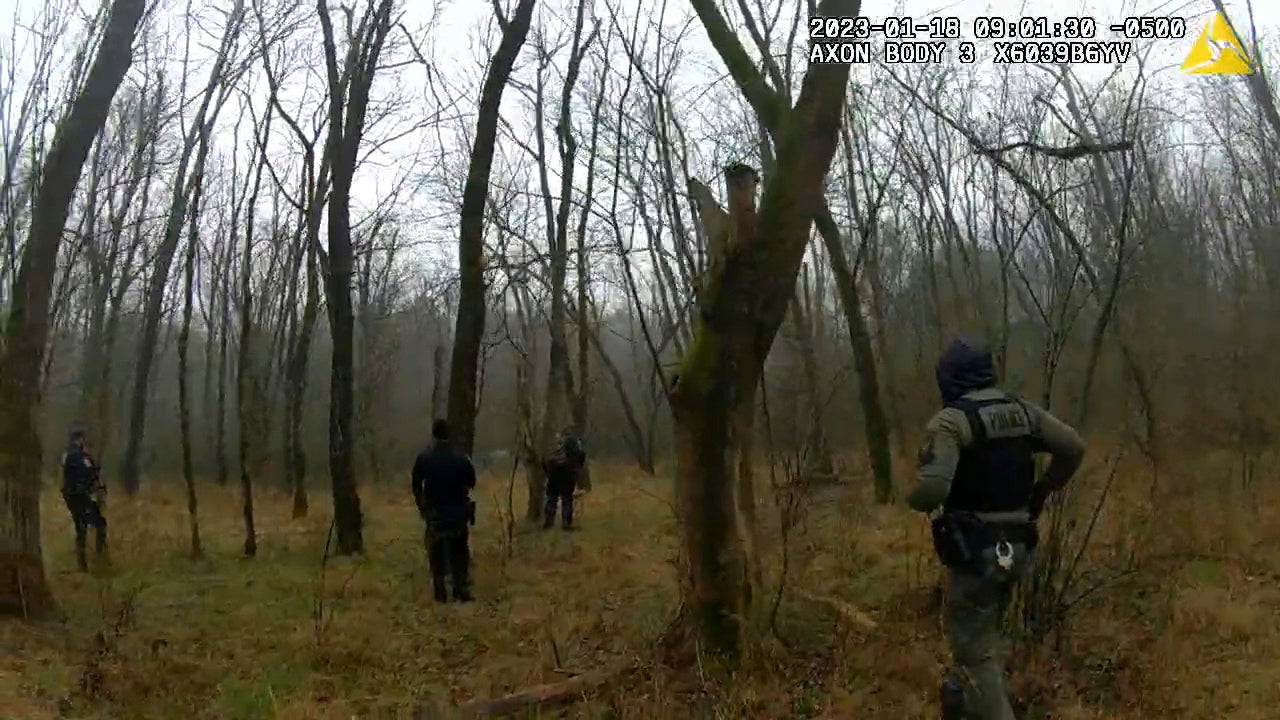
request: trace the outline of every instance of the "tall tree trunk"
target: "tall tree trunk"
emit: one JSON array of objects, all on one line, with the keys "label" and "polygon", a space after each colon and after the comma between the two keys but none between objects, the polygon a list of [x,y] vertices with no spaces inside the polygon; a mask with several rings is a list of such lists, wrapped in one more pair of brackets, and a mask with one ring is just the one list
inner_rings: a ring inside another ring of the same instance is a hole
[{"label": "tall tree trunk", "polygon": [[[253,128],[258,139],[259,157],[251,163],[252,181],[245,208],[244,241],[240,272],[240,334],[237,363],[238,466],[242,498],[242,513],[245,535],[243,550],[245,557],[256,557],[257,546],[253,501],[253,474],[250,470],[250,463],[267,432],[263,418],[263,398],[260,375],[268,370],[258,368],[251,358],[256,320],[253,309],[254,299],[252,280],[257,215],[256,211],[262,180],[262,173],[267,161],[267,152],[273,115],[267,113],[261,129]],[[236,213],[233,208],[233,226]]]},{"label": "tall tree trunk", "polygon": [[234,250],[232,243],[227,243],[223,261],[220,265],[220,275],[213,281],[221,284],[216,311],[219,316],[218,359],[215,419],[215,481],[220,486],[225,486],[229,476],[229,464],[227,452],[226,433],[228,370],[228,348],[230,328],[230,292]]},{"label": "tall tree trunk", "polygon": [[849,337],[859,384],[859,398],[866,428],[867,452],[874,476],[876,501],[880,503],[891,502],[894,494],[891,443],[888,421],[880,394],[879,381],[871,339],[862,310],[861,300],[858,294],[857,280],[844,249],[839,231],[824,201],[815,222],[826,246],[839,296],[849,327]]},{"label": "tall tree trunk", "polygon": [[[335,169],[334,188],[329,207],[329,269],[326,285],[328,315],[332,340],[328,437],[328,447],[332,497],[339,552],[344,555],[363,551],[362,519],[354,468],[354,336],[350,282],[353,269],[353,259],[350,234],[349,178],[342,178],[343,172]],[[341,116],[331,120],[336,126],[341,124]]]},{"label": "tall tree trunk", "polygon": [[109,191],[107,232],[99,234],[97,220],[98,210],[97,206],[101,195],[101,160],[103,143],[100,139],[94,147],[89,165],[89,182],[85,198],[83,247],[88,267],[88,280],[83,301],[86,305],[86,325],[83,331],[86,342],[82,350],[79,399],[76,416],[86,420],[92,408],[92,400],[96,390],[97,353],[90,350],[99,346],[112,279],[107,268],[109,252],[104,252],[101,235],[111,236],[111,227],[116,216],[122,216],[123,212],[113,212],[114,189]]},{"label": "tall tree trunk", "polygon": [[[696,630],[707,649],[734,662],[740,657],[751,589],[741,518],[737,506],[733,440],[729,430],[735,411],[754,398],[764,364],[791,299],[814,218],[823,205],[824,181],[835,153],[850,70],[848,65],[810,65],[794,108],[766,82],[713,0],[693,0],[692,4],[710,38],[739,87],[773,137],[777,153],[777,172],[767,179],[752,243],[729,248],[724,262],[709,271],[696,332],[669,398],[675,425],[678,491],[683,545],[688,569],[686,595]],[[825,0],[818,14],[855,16],[861,6],[856,0]]]},{"label": "tall tree trunk", "polygon": [[[120,276],[111,295],[102,340],[97,344],[101,365],[93,414],[99,460],[105,460],[114,445],[117,422],[115,414],[118,392],[112,387],[115,363],[115,349],[126,295],[140,275],[139,270],[133,267],[134,259],[143,246],[145,224],[142,220],[149,202],[156,174],[158,147],[154,133],[149,133],[147,158],[141,196],[137,205],[139,209],[134,218],[134,226],[121,268]],[[152,127],[158,126],[164,94],[160,86],[152,110]]]},{"label": "tall tree trunk", "polygon": [[295,390],[291,375],[292,365],[295,361],[299,331],[299,316],[298,309],[299,295],[303,280],[300,274],[310,258],[305,240],[306,222],[305,207],[301,207],[297,216],[297,227],[293,230],[288,253],[289,262],[287,272],[286,290],[280,306],[280,320],[278,331],[284,342],[284,355],[279,364],[279,372],[282,380],[284,409],[281,431],[282,488],[292,493],[294,473],[294,458],[292,454],[293,434],[291,416]]},{"label": "tall tree trunk", "polygon": [[[155,172],[157,148],[154,138],[166,95],[162,74],[151,84],[150,79],[143,83],[127,129],[132,132],[133,146],[126,175],[118,200],[114,188],[108,192],[108,217],[105,242],[94,241],[88,251],[95,280],[89,308],[90,318],[86,335],[79,407],[79,415],[90,422],[99,459],[105,461],[109,451],[112,420],[109,416],[112,354],[122,295],[132,283],[134,274],[132,263],[139,247],[141,221],[137,223],[124,250],[126,220],[138,207],[140,218],[149,200],[150,188]],[[121,135],[123,139],[126,121],[121,117]],[[139,203],[138,191],[143,192]]]},{"label": "tall tree trunk", "polygon": [[220,274],[218,250],[211,246],[206,271],[203,266],[200,271],[201,278],[208,277],[209,290],[208,299],[201,302],[202,318],[204,322],[203,339],[203,360],[200,411],[203,420],[201,428],[204,435],[204,446],[212,450],[215,444],[214,425],[214,380],[216,376],[215,363],[218,335],[218,290]]},{"label": "tall tree trunk", "polygon": [[[576,426],[585,432],[589,421],[590,399],[590,360],[591,338],[598,336],[588,308],[590,279],[587,269],[589,255],[586,240],[592,203],[583,203],[577,226],[576,256],[577,354],[579,384],[574,406],[574,421]],[[587,172],[584,197],[591,198],[595,191],[596,167],[599,145],[599,132],[605,95],[604,88],[610,68],[604,66],[601,71],[600,90],[597,94],[591,118],[591,131],[586,164]],[[626,389],[618,388],[624,397]]]},{"label": "tall tree trunk", "polygon": [[448,349],[445,343],[439,342],[432,347],[432,366],[433,370],[431,381],[430,410],[432,419],[445,417],[447,410],[446,402],[447,394],[447,379],[446,366]]},{"label": "tall tree trunk", "polygon": [[246,228],[243,252],[240,265],[240,288],[241,300],[239,321],[240,327],[236,376],[237,396],[238,466],[242,498],[242,513],[245,535],[243,550],[245,557],[255,557],[257,548],[253,506],[253,482],[248,467],[250,453],[249,438],[253,431],[250,425],[251,404],[257,399],[248,396],[252,395],[251,382],[250,353],[253,334],[252,297],[251,285],[253,237],[252,216],[250,211],[250,222]]},{"label": "tall tree trunk", "polygon": [[391,22],[392,0],[369,1],[359,35],[349,38],[343,69],[339,69],[336,44],[326,0],[318,0],[316,5],[321,25],[329,91],[329,113],[326,152],[331,159],[332,187],[329,199],[327,305],[333,344],[331,366],[329,429],[329,461],[338,553],[348,555],[363,552],[363,522],[355,476],[354,377],[354,323],[351,290],[354,261],[350,217],[350,195],[366,118],[369,96],[380,56]]},{"label": "tall tree trunk", "polygon": [[[190,532],[190,548],[193,559],[203,557],[198,518],[198,503],[193,466],[188,381],[188,349],[193,306],[193,283],[199,238],[198,231],[199,205],[203,191],[203,180],[199,179],[193,193],[184,265],[183,290],[183,304],[181,328],[177,339],[179,414],[183,476],[185,481]],[[196,178],[203,178],[203,168],[197,168]],[[201,142],[207,142],[207,136],[201,138]]]},{"label": "tall tree trunk", "polygon": [[502,38],[491,59],[481,92],[474,138],[460,212],[459,261],[459,298],[450,368],[448,399],[448,416],[455,442],[461,452],[470,453],[473,449],[477,408],[477,375],[481,343],[485,329],[486,291],[484,277],[484,213],[487,202],[503,92],[530,27],[536,0],[521,0],[509,21],[499,20],[504,25]]},{"label": "tall tree trunk", "polygon": [[306,252],[306,297],[299,328],[288,370],[287,386],[289,390],[285,424],[287,443],[286,452],[291,460],[289,467],[292,474],[290,481],[292,496],[292,518],[304,518],[308,512],[308,498],[306,486],[307,462],[303,442],[302,421],[312,339],[319,312],[319,283],[315,245],[308,242]]},{"label": "tall tree trunk", "polygon": [[[568,235],[577,151],[577,143],[573,132],[571,100],[584,56],[596,36],[595,31],[583,38],[586,9],[585,0],[578,2],[570,54],[561,92],[556,128],[559,164],[561,171],[558,204],[553,214],[545,147],[543,88],[543,67],[539,68],[535,124],[540,177],[547,218],[550,275],[549,280],[550,307],[548,327],[549,341],[547,390],[541,423],[540,451],[544,452],[556,435],[574,415],[574,382],[567,336],[567,278],[569,254]],[[542,519],[545,478],[541,472],[531,472],[527,517],[532,523]],[[544,55],[544,62],[549,62],[549,55]],[[541,457],[534,467],[541,467]]]},{"label": "tall tree trunk", "polygon": [[805,437],[805,463],[803,471],[809,478],[829,477],[834,474],[834,466],[829,446],[823,428],[820,371],[816,347],[820,341],[815,328],[821,310],[811,291],[807,268],[803,268],[801,276],[801,292],[796,295],[792,305],[793,315],[798,337],[798,352],[801,358],[805,392],[809,406],[809,415]]},{"label": "tall tree trunk", "polygon": [[[583,220],[580,224],[576,246],[576,303],[578,310],[577,339],[577,363],[578,385],[573,407],[573,417],[575,426],[585,432],[587,427],[590,404],[589,362],[590,336],[595,332],[591,327],[590,313],[587,311],[589,278],[586,270],[587,258],[585,234],[586,205],[584,203]],[[585,197],[591,197],[591,177],[594,173],[590,173]]]},{"label": "tall tree trunk", "polygon": [[40,507],[42,446],[37,415],[41,400],[38,390],[49,325],[49,305],[59,248],[72,199],[91,146],[104,124],[115,94],[132,61],[132,44],[146,3],[142,0],[114,0],[103,37],[87,77],[68,113],[60,120],[43,166],[31,223],[4,332],[3,350],[0,356],[0,494],[4,499],[0,524],[0,615],[42,619],[57,609],[44,569],[40,531]]}]

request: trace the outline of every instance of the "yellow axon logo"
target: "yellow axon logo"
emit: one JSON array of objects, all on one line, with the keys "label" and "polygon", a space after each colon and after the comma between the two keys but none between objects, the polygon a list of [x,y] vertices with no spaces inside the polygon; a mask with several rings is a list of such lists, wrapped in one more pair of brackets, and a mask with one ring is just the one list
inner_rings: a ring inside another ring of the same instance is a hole
[{"label": "yellow axon logo", "polygon": [[1240,41],[1221,12],[1217,12],[1210,19],[1192,47],[1181,67],[1185,73],[1207,75],[1247,75],[1253,72],[1252,64]]}]

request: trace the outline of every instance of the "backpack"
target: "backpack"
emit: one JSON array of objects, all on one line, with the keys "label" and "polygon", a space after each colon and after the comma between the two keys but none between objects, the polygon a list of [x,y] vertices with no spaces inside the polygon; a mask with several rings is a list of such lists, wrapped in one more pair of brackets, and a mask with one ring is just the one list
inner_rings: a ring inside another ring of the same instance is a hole
[{"label": "backpack", "polygon": [[560,441],[554,449],[547,456],[544,462],[544,466],[547,471],[569,467],[579,466],[583,463],[584,457],[581,441],[573,437],[566,437]]}]

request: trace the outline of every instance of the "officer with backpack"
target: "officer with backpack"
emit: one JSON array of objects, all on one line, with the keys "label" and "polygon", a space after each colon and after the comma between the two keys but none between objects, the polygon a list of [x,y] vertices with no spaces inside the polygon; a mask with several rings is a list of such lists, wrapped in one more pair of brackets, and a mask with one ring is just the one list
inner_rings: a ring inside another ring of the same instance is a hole
[{"label": "officer with backpack", "polygon": [[562,431],[555,447],[544,460],[543,469],[546,481],[546,493],[543,530],[553,528],[558,504],[562,513],[562,528],[567,531],[575,530],[574,519],[575,490],[581,489],[584,493],[590,490],[590,481],[587,466],[587,460],[580,435],[576,428],[570,427]]},{"label": "officer with backpack", "polygon": [[[998,646],[1002,644],[1001,623],[1014,587],[1029,566],[1038,538],[1036,522],[1050,494],[1064,487],[1080,465],[1086,447],[1077,432],[1045,410],[997,388],[992,353],[980,343],[961,338],[953,341],[937,364],[936,377],[944,406],[927,424],[925,445],[920,452],[918,484],[906,500],[912,509],[931,514],[934,547],[947,571],[950,588],[944,621],[958,672],[943,683],[941,693],[944,720],[1014,720]],[[1053,457],[1041,480],[1036,480],[1035,454],[1048,453]]]},{"label": "officer with backpack", "polygon": [[105,498],[106,490],[101,480],[99,467],[88,451],[86,435],[83,429],[73,428],[69,433],[69,444],[62,457],[63,480],[62,495],[73,520],[75,531],[75,548],[78,567],[82,571],[89,571],[86,553],[87,531],[91,526],[95,531],[96,562],[101,566],[107,565],[107,523],[102,511],[102,502]]},{"label": "officer with backpack", "polygon": [[433,446],[418,455],[413,466],[411,487],[418,509],[426,524],[425,539],[428,551],[428,562],[432,576],[435,601],[443,603],[449,601],[447,580],[452,579],[453,600],[457,602],[471,602],[470,581],[469,525],[475,524],[475,504],[469,496],[476,484],[475,468],[469,458],[451,444],[448,421],[437,419],[432,426]]}]

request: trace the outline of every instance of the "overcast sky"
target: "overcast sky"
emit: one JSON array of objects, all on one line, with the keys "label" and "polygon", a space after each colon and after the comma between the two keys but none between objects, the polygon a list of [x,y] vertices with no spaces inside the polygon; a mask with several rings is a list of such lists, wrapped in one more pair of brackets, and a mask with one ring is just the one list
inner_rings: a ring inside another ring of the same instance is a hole
[{"label": "overcast sky", "polygon": [[[1211,0],[1036,0],[911,0],[895,3],[863,0],[863,13],[877,22],[887,16],[908,16],[918,19],[942,16],[959,18],[965,36],[972,32],[973,20],[979,16],[997,16],[1008,19],[1043,15],[1053,22],[1071,16],[1088,16],[1097,20],[1099,40],[1121,39],[1106,28],[1128,16],[1176,16],[1187,20],[1187,36],[1179,40],[1154,41],[1148,69],[1158,68],[1161,82],[1194,88],[1196,83],[1211,82],[1204,77],[1183,75],[1178,68],[1213,12]],[[465,118],[453,127],[469,126],[486,51],[496,37],[489,0],[407,0],[403,4],[407,28],[434,26],[434,32],[417,40],[447,83],[459,89],[457,113]],[[419,132],[387,147],[382,168],[375,165],[362,168],[356,198],[358,204],[370,208],[410,166],[418,165],[421,154],[436,152],[442,136]],[[685,71],[680,85],[695,88],[724,81],[723,67],[707,42],[704,32],[695,21],[684,36]],[[400,120],[410,122],[429,111],[432,103],[425,90],[425,73],[418,67],[406,67],[378,77],[376,90],[400,92],[405,100]],[[8,65],[15,16],[28,21],[43,5],[42,0],[0,0],[0,43]],[[1254,0],[1252,11],[1258,34],[1268,38],[1280,37],[1280,0]],[[626,15],[655,14],[662,0],[595,0],[600,15],[611,5]],[[1226,3],[1247,46],[1251,41],[1250,12],[1244,0]],[[514,123],[527,122],[523,99],[508,88],[502,113]],[[978,42],[978,62],[969,70],[995,78],[997,70],[991,63],[994,53],[989,42]],[[668,25],[676,28],[691,13],[685,0],[665,0]],[[563,0],[545,0],[539,4],[544,28],[558,12],[567,23],[572,19],[562,12]],[[1101,78],[1114,70],[1108,65],[1074,67],[1078,76]],[[205,44],[214,45],[221,26],[216,16],[209,13]],[[225,0],[194,0],[193,7],[206,9],[230,4]],[[870,79],[877,68],[869,66],[855,70],[855,78]],[[99,0],[77,0],[90,13]],[[183,8],[188,0],[167,0],[170,7]],[[430,16],[436,6],[441,15]],[[299,10],[312,6],[307,0]]]},{"label": "overcast sky", "polygon": [[[993,16],[1008,19],[1045,16],[1051,21],[1071,16],[1087,16],[1098,20],[1098,40],[1123,39],[1105,28],[1113,22],[1121,22],[1125,16],[1157,16],[1180,17],[1187,21],[1186,39],[1161,42],[1159,55],[1167,58],[1168,63],[1180,65],[1194,40],[1214,12],[1211,0],[1046,0],[905,0],[898,2],[863,0],[862,14],[878,22],[889,16],[909,16],[915,18],[954,17],[960,20],[966,34],[971,31],[974,17]],[[459,58],[469,53],[467,46],[474,34],[474,29],[491,15],[489,3],[482,0],[452,0],[445,9],[440,19],[442,34],[436,45],[442,49],[452,46],[459,50]],[[1252,14],[1260,34],[1271,34],[1280,28],[1280,3],[1275,0],[1253,0]],[[1242,0],[1228,0],[1225,5],[1240,33],[1247,34],[1251,29],[1248,4]],[[430,2],[408,3],[406,12],[426,21]],[[619,7],[656,6],[655,0],[613,0]],[[669,13],[677,14],[683,0],[668,0]],[[693,38],[709,50],[703,34],[695,33]],[[988,50],[980,62],[990,63],[993,54]]]}]

